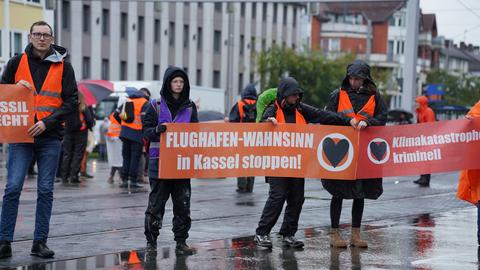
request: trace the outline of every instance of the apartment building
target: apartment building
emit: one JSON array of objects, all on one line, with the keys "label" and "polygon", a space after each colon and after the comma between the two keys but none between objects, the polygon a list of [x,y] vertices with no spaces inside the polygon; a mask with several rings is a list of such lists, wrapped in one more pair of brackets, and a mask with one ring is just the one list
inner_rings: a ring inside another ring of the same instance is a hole
[{"label": "apartment building", "polygon": [[43,0],[1,0],[0,5],[0,73],[3,73],[3,69],[8,60],[16,54],[22,53],[28,42],[28,36],[31,24],[36,21],[43,20],[54,26],[54,13],[52,9],[47,9],[48,3]]},{"label": "apartment building", "polygon": [[[298,49],[301,44],[300,24],[301,18],[306,13],[304,5],[294,3],[252,2],[233,3],[219,2],[175,2],[113,1],[79,1],[57,0],[56,16],[58,24],[57,40],[70,50],[72,63],[79,79],[140,80],[161,80],[167,65],[182,66],[188,73],[192,84],[203,86],[227,89],[227,81],[232,81],[233,90],[239,91],[250,82],[258,81],[259,77],[255,72],[254,55],[269,48],[274,44]],[[230,47],[229,37],[232,41]],[[227,78],[229,72],[231,77]]]}]

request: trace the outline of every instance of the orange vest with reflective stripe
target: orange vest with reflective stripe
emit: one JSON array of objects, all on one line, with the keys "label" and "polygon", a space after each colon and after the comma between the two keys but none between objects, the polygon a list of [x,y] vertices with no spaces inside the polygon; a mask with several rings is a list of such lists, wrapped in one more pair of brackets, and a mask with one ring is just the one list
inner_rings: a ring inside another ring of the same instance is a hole
[{"label": "orange vest with reflective stripe", "polygon": [[110,123],[106,136],[109,137],[113,138],[117,138],[120,136],[121,126],[118,122],[114,116],[114,113],[111,113],[109,119]]},{"label": "orange vest with reflective stripe", "polygon": [[251,105],[255,104],[256,102],[256,100],[250,99],[246,99],[238,101],[237,105],[238,107],[240,119],[240,122],[243,122],[244,108],[245,103]]},{"label": "orange vest with reflective stripe", "polygon": [[80,131],[83,131],[87,129],[87,126],[84,114],[85,113],[81,112],[80,111],[79,116],[81,124]]},{"label": "orange vest with reflective stripe", "polygon": [[347,92],[340,88],[339,98],[339,102],[337,112],[349,117],[354,118],[360,121],[365,120],[374,116],[375,105],[376,105],[375,101],[375,97],[376,96],[372,95],[362,109],[356,113],[355,113]]},{"label": "orange vest with reflective stripe", "polygon": [[[275,103],[277,108],[276,115],[276,119],[278,123],[286,123],[285,121],[285,117],[283,111],[279,105],[277,101],[275,101]],[[296,124],[307,124],[307,123],[305,119],[301,113],[296,109],[295,110]]]},{"label": "orange vest with reflective stripe", "polygon": [[135,130],[142,130],[141,111],[142,108],[144,104],[148,102],[145,98],[134,98],[136,99],[127,100],[127,102],[133,102],[134,112],[134,118],[133,122],[129,123],[126,122],[122,120],[121,126],[125,126]]},{"label": "orange vest with reflective stripe", "polygon": [[62,61],[58,63],[51,63],[48,73],[41,88],[42,89],[36,89],[32,78],[27,55],[23,52],[15,77],[15,83],[18,83],[21,79],[26,81],[33,87],[35,114],[36,119],[40,120],[50,115],[58,109],[60,108],[63,103],[61,96],[62,90],[62,79],[64,62]]}]

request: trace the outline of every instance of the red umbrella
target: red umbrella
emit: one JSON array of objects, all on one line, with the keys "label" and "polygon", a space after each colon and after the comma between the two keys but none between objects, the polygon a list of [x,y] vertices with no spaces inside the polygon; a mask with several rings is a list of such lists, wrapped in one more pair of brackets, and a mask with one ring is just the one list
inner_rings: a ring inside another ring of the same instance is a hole
[{"label": "red umbrella", "polygon": [[85,97],[85,101],[87,105],[91,105],[96,104],[100,102],[104,99],[108,97],[113,91],[113,85],[110,81],[102,80],[83,80],[76,83],[79,91],[83,93]]}]

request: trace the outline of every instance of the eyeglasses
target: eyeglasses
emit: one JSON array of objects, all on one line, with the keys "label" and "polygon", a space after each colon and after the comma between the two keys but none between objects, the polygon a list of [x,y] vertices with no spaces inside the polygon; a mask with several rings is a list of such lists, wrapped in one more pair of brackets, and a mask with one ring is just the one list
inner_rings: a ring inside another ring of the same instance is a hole
[{"label": "eyeglasses", "polygon": [[52,38],[52,35],[49,33],[45,33],[35,32],[36,33],[31,33],[32,37],[36,39],[41,39],[42,36],[45,40],[47,40]]}]

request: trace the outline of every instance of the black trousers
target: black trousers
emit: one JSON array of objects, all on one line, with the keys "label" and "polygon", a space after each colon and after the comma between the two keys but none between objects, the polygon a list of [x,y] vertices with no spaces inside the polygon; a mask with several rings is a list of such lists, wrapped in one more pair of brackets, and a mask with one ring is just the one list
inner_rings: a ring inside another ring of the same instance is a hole
[{"label": "black trousers", "polygon": [[242,191],[252,192],[253,190],[254,185],[255,177],[238,177],[237,180],[237,188]]},{"label": "black trousers", "polygon": [[[331,228],[339,228],[339,223],[342,209],[343,199],[339,197],[332,197],[330,206],[330,210]],[[352,212],[351,210],[352,220],[352,228],[360,228],[363,215],[364,205],[364,199],[353,199]]]},{"label": "black trousers", "polygon": [[142,154],[142,150],[143,144],[126,138],[122,138],[122,152],[123,162],[122,171],[123,169],[122,176],[124,181],[128,181],[129,177],[132,182],[137,182],[138,171],[140,158]]},{"label": "black trousers", "polygon": [[283,206],[286,200],[287,204],[285,209],[284,218],[279,234],[285,236],[294,236],[298,228],[298,223],[303,204],[305,199],[304,194],[304,188],[305,180],[302,178],[281,178],[267,177],[267,180],[270,186],[269,195],[264,208],[260,221],[256,230],[256,234],[261,235],[269,234],[276,223],[282,211]]},{"label": "black trousers", "polygon": [[147,241],[155,243],[158,237],[162,224],[165,211],[165,206],[170,196],[172,197],[173,209],[173,226],[172,230],[174,234],[174,241],[184,241],[188,238],[191,225],[190,210],[190,204],[191,190],[190,179],[182,179],[170,180],[153,178],[149,178],[151,190],[149,198],[147,209],[145,213],[145,234]]},{"label": "black trousers", "polygon": [[85,131],[73,132],[69,132],[65,134],[63,141],[63,155],[61,167],[61,177],[64,179],[73,178],[77,178],[79,174],[83,156],[87,145],[88,136],[88,132],[86,129]]}]

